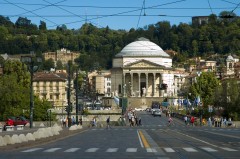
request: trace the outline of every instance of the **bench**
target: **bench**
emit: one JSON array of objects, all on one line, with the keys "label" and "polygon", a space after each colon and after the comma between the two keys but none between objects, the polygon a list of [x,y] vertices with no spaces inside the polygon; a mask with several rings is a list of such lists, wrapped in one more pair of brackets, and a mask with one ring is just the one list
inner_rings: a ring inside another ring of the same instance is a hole
[{"label": "bench", "polygon": [[16,128],[17,126],[17,130],[23,130],[24,129],[24,125],[17,125]]},{"label": "bench", "polygon": [[14,131],[14,126],[5,126],[7,132],[8,131]]}]

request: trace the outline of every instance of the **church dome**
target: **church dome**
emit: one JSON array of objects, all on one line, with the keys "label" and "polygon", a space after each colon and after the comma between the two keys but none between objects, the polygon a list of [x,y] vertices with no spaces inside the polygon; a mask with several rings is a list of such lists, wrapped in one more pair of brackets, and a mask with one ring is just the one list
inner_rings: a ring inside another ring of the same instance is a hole
[{"label": "church dome", "polygon": [[167,53],[162,50],[159,46],[145,38],[138,38],[137,40],[129,44],[122,49],[120,53],[119,53],[114,57],[130,57],[134,56],[139,57],[139,56],[143,57],[148,56],[146,57],[153,56],[170,57]]},{"label": "church dome", "polygon": [[231,55],[229,55],[226,60],[229,61],[234,61],[233,56]]}]

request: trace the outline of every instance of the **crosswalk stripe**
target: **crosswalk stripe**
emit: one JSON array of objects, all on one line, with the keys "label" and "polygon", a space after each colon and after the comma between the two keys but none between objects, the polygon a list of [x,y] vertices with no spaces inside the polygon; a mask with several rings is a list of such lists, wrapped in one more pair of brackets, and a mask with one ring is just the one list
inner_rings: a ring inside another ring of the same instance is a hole
[{"label": "crosswalk stripe", "polygon": [[66,152],[75,152],[81,148],[70,148],[70,149],[63,151]]},{"label": "crosswalk stripe", "polygon": [[198,151],[192,148],[183,148],[185,151],[190,152],[196,152]]},{"label": "crosswalk stripe", "polygon": [[221,148],[227,151],[239,151],[237,150],[225,147],[223,147]]},{"label": "crosswalk stripe", "polygon": [[117,152],[118,148],[109,148],[105,151],[108,152]]},{"label": "crosswalk stripe", "polygon": [[95,152],[100,148],[90,148],[85,151],[86,152]]},{"label": "crosswalk stripe", "polygon": [[137,148],[128,148],[127,147],[126,152],[137,152]]},{"label": "crosswalk stripe", "polygon": [[157,150],[153,148],[147,148],[146,151],[149,152],[157,152]]},{"label": "crosswalk stripe", "polygon": [[167,152],[174,152],[176,151],[171,148],[162,148]]},{"label": "crosswalk stripe", "polygon": [[32,152],[43,149],[44,148],[33,148],[31,149],[30,149],[22,151],[20,152]]},{"label": "crosswalk stripe", "polygon": [[54,152],[62,148],[50,148],[50,149],[43,151],[46,152]]},{"label": "crosswalk stripe", "polygon": [[207,147],[201,147],[201,149],[202,149],[209,152],[216,152],[217,150]]}]

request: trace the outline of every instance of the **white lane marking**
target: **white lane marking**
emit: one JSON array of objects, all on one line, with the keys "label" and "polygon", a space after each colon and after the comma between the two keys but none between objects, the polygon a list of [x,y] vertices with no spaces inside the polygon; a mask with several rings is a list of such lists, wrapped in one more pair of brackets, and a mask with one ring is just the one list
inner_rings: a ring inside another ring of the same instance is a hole
[{"label": "white lane marking", "polygon": [[176,151],[171,148],[162,148],[167,152],[174,152]]},{"label": "white lane marking", "polygon": [[196,152],[198,151],[193,148],[183,148],[185,151],[190,152]]},{"label": "white lane marking", "polygon": [[140,136],[139,133],[139,131],[137,131],[138,136],[141,147],[144,147]]},{"label": "white lane marking", "polygon": [[118,150],[118,148],[109,148],[105,151],[108,152],[117,152]]},{"label": "white lane marking", "polygon": [[81,148],[70,148],[70,149],[63,151],[66,152],[75,152]]},{"label": "white lane marking", "polygon": [[90,148],[85,151],[86,152],[95,152],[100,148]]},{"label": "white lane marking", "polygon": [[204,143],[210,145],[214,147],[219,147],[215,145],[205,141],[199,139],[185,134],[181,133],[176,131],[176,133],[178,133],[184,136],[187,136],[188,137],[196,140]]},{"label": "white lane marking", "polygon": [[146,148],[146,151],[149,152],[157,152],[157,150],[153,148]]},{"label": "white lane marking", "polygon": [[209,152],[216,152],[217,150],[207,147],[201,147],[201,149],[202,149]]},{"label": "white lane marking", "polygon": [[62,148],[51,148],[42,152],[54,152]]},{"label": "white lane marking", "polygon": [[31,149],[30,149],[22,151],[20,152],[32,152],[43,149],[44,148],[33,148]]},{"label": "white lane marking", "polygon": [[128,148],[127,147],[126,152],[137,152],[137,148]]},{"label": "white lane marking", "polygon": [[228,151],[239,151],[237,150],[225,147],[221,147],[221,149]]}]

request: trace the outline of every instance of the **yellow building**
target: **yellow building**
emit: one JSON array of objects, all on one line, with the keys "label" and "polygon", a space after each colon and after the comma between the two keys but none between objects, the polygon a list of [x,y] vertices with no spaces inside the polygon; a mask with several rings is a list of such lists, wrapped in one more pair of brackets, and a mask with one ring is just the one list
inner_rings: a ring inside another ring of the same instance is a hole
[{"label": "yellow building", "polygon": [[54,109],[63,110],[64,108],[67,104],[67,90],[68,86],[67,73],[63,71],[59,71],[57,72],[38,72],[34,74],[33,81],[33,88],[34,94],[39,96],[41,100],[42,99],[46,99],[48,101],[52,102],[53,107]]},{"label": "yellow building", "polygon": [[71,51],[64,48],[60,49],[62,50],[57,50],[57,52],[49,52],[43,53],[44,58],[45,60],[52,59],[53,59],[56,65],[57,61],[61,61],[63,65],[66,65],[68,62],[70,60],[74,62],[75,59],[79,57],[80,53],[72,52]]}]

